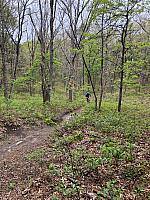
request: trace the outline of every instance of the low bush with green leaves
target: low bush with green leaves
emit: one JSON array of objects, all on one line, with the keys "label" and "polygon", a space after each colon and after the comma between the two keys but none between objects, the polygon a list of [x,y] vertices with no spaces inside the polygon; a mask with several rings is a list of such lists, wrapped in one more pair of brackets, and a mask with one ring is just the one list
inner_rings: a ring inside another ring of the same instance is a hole
[{"label": "low bush with green leaves", "polygon": [[104,187],[103,186],[101,190],[97,192],[98,199],[102,199],[100,198],[103,197],[110,200],[112,199],[115,200],[120,200],[120,195],[122,192],[121,188],[118,187],[117,182],[116,180],[110,180],[112,181],[108,181]]},{"label": "low bush with green leaves", "polygon": [[126,142],[122,144],[114,139],[110,138],[106,140],[102,146],[101,144],[100,151],[101,153],[103,158],[107,160],[105,161],[112,162],[114,158],[116,160],[114,161],[121,160],[132,161],[134,158],[132,154],[132,152],[134,149],[135,145],[129,142]]}]

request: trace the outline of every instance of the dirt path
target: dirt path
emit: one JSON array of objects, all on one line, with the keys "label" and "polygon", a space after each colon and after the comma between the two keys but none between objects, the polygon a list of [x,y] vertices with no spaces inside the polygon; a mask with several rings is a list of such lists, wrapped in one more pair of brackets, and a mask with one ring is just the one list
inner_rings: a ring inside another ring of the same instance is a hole
[{"label": "dirt path", "polygon": [[[12,131],[12,136],[10,133],[10,137],[9,137],[1,144],[0,145],[0,163],[4,162],[10,159],[13,159],[14,161],[15,157],[17,157],[22,156],[28,152],[37,148],[47,143],[48,139],[53,132],[55,131],[55,127],[43,126],[45,127],[39,128],[27,128],[22,130]],[[83,110],[80,108],[79,108],[70,113],[65,114],[61,116],[61,122],[58,126],[62,125],[68,121],[70,121],[73,116],[74,113],[79,113]]]},{"label": "dirt path", "polygon": [[[59,122],[57,126],[53,127],[47,126],[31,128],[27,128],[9,131],[8,137],[4,140],[0,142],[0,200],[22,200],[31,199],[35,200],[40,199],[46,199],[41,197],[37,198],[38,193],[33,191],[33,196],[29,198],[26,198],[26,188],[28,189],[32,179],[32,184],[35,178],[36,183],[36,177],[39,177],[42,172],[40,167],[34,163],[33,165],[27,160],[27,156],[35,150],[42,149],[47,150],[53,139],[56,133],[56,128],[59,129],[66,123],[72,119],[73,119],[74,113],[80,113],[83,109],[76,109],[71,113],[67,113],[63,115],[59,116]],[[47,158],[53,159],[53,152],[49,153]],[[45,185],[43,194],[45,194]],[[61,122],[60,120],[61,117]]]}]

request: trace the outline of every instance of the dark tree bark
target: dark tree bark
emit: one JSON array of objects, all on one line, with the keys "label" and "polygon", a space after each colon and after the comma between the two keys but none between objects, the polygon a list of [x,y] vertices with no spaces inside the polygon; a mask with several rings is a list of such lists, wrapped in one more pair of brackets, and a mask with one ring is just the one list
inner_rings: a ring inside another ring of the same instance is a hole
[{"label": "dark tree bark", "polygon": [[[50,102],[51,96],[51,90],[54,86],[54,22],[56,9],[56,5],[57,1],[51,0],[50,1],[44,0],[46,1],[38,0],[39,12],[39,17],[37,18],[40,22],[38,25],[34,20],[32,16],[31,9],[29,15],[34,28],[37,35],[40,46],[41,60],[40,69],[41,67],[41,86],[43,98],[43,102]],[[50,53],[50,60],[48,64],[46,57],[47,53]],[[49,37],[49,30],[50,32],[50,40]],[[50,16],[49,14],[48,10],[49,12],[50,10]]]},{"label": "dark tree bark", "polygon": [[[30,68],[32,68],[34,63],[35,55],[35,53],[37,46],[38,41],[37,43],[36,38],[35,32],[33,26],[32,27],[31,40],[31,42],[29,38],[28,31],[27,32],[27,36],[28,46],[30,57]],[[33,96],[34,94],[34,88],[35,80],[34,82],[33,77],[34,75],[32,71],[32,74],[29,76],[32,76],[29,84],[29,88],[30,96]]]},{"label": "dark tree bark", "polygon": [[3,44],[0,45],[2,60],[2,73],[3,71],[2,75],[3,73],[3,78],[4,92],[4,96],[7,101],[8,99],[8,80],[7,76],[8,78],[8,73],[6,61],[6,48],[4,44],[4,41]]},{"label": "dark tree bark", "polygon": [[97,110],[98,104],[97,106],[98,102],[97,97],[94,85],[92,79],[91,74],[86,62],[84,55],[82,55],[83,62],[88,74],[89,78],[93,93],[95,102],[95,110]]},{"label": "dark tree bark", "polygon": [[5,100],[8,100],[8,71],[7,67],[8,67],[6,62],[7,54],[8,35],[7,32],[5,28],[6,24],[4,23],[8,23],[8,21],[6,22],[4,19],[5,17],[9,15],[10,14],[5,12],[7,11],[4,9],[8,6],[3,2],[5,1],[1,1],[0,4],[0,48],[2,64],[2,82],[0,83],[3,83],[4,89],[4,94]]},{"label": "dark tree bark", "polygon": [[126,17],[126,22],[122,30],[121,42],[122,46],[121,59],[121,67],[120,76],[120,80],[119,95],[118,108],[118,112],[121,112],[122,101],[123,91],[123,87],[124,71],[125,56],[126,52],[126,41],[128,29],[129,21],[129,12],[127,12]]},{"label": "dark tree bark", "polygon": [[18,31],[17,36],[17,40],[14,39],[12,35],[9,31],[8,29],[7,29],[10,36],[12,40],[13,43],[14,41],[15,49],[16,49],[15,52],[15,60],[14,67],[13,71],[12,78],[10,86],[10,91],[9,98],[11,98],[12,97],[14,82],[16,80],[17,76],[17,71],[19,63],[20,51],[20,45],[23,33],[23,28],[25,16],[26,11],[29,0],[28,0],[21,2],[18,0],[17,2],[17,6],[18,12],[17,10],[18,18],[17,27]]},{"label": "dark tree bark", "polygon": [[104,14],[102,14],[102,20],[101,35],[101,65],[100,80],[100,95],[99,106],[98,110],[100,111],[102,103],[104,88],[103,82],[103,78],[104,64]]},{"label": "dark tree bark", "polygon": [[128,33],[129,21],[130,23],[133,13],[136,13],[136,9],[135,6],[141,1],[139,0],[132,1],[128,0],[126,3],[125,10],[122,17],[124,18],[124,25],[122,26],[121,35],[121,43],[122,47],[121,56],[121,61],[120,76],[120,80],[119,93],[118,108],[118,112],[121,112],[122,104],[123,88],[124,72],[124,65],[126,61],[126,54],[127,50],[126,45]]},{"label": "dark tree bark", "polygon": [[56,1],[52,0],[50,0],[50,62],[49,73],[50,75],[51,87],[54,88],[54,21],[55,17],[56,7],[57,0]]}]

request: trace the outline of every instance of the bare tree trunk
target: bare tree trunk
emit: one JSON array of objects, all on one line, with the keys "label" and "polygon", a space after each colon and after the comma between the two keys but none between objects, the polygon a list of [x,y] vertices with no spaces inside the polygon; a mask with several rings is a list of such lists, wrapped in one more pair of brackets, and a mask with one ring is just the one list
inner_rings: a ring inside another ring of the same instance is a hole
[{"label": "bare tree trunk", "polygon": [[123,68],[120,73],[120,82],[119,93],[119,97],[118,108],[118,112],[121,112],[122,101],[122,97],[123,85],[124,72]]},{"label": "bare tree trunk", "polygon": [[101,49],[102,47],[101,52],[101,66],[100,81],[100,95],[99,106],[98,110],[100,111],[102,103],[104,88],[103,82],[103,78],[104,64],[104,31],[103,33],[104,29],[103,31],[104,27],[104,14],[102,14],[102,22],[101,37]]},{"label": "bare tree trunk", "polygon": [[13,71],[12,78],[10,86],[10,91],[9,98],[11,98],[12,97],[14,82],[16,80],[17,76],[17,71],[19,62],[20,50],[20,45],[23,33],[23,28],[25,16],[26,11],[28,2],[29,2],[29,0],[21,1],[17,0],[17,6],[18,22],[17,27],[18,31],[17,36],[17,41],[15,41],[15,40],[7,28],[8,33],[10,36],[12,40],[15,45],[16,49],[16,50],[15,54],[16,53],[14,69]]},{"label": "bare tree trunk", "polygon": [[123,27],[121,42],[122,44],[122,48],[121,63],[121,67],[120,76],[120,80],[119,95],[118,108],[118,112],[121,112],[122,100],[123,91],[123,87],[124,71],[125,56],[126,46],[125,48],[126,42],[127,33],[129,20],[128,18],[128,14],[127,16],[127,20],[125,26],[126,27]]},{"label": "bare tree trunk", "polygon": [[121,40],[122,49],[121,56],[121,61],[120,78],[120,82],[119,95],[118,108],[118,112],[121,112],[122,103],[123,89],[124,70],[124,65],[126,61],[126,50],[127,52],[126,46],[126,42],[128,34],[128,28],[130,20],[131,20],[130,15],[134,14],[133,13],[133,10],[137,4],[138,2],[138,0],[132,2],[129,0],[126,3],[126,12],[124,14],[125,20],[124,18],[125,23],[122,27]]},{"label": "bare tree trunk", "polygon": [[82,70],[82,82],[84,88],[85,82],[85,65],[83,63]]},{"label": "bare tree trunk", "polygon": [[14,68],[12,78],[10,85],[10,87],[9,100],[12,96],[13,90],[14,82],[16,79],[17,75],[17,71],[19,62],[20,48],[20,44],[17,44],[16,49],[16,56]]},{"label": "bare tree trunk", "polygon": [[71,86],[69,89],[69,101],[72,102],[73,100],[73,92]]},{"label": "bare tree trunk", "polygon": [[[5,30],[4,25],[5,22],[4,22],[2,14],[0,14],[0,48],[1,52],[2,66],[3,83],[4,87],[4,96],[7,101],[8,99],[8,79],[7,75],[8,77],[6,62],[7,55],[6,52],[8,39],[7,36],[8,36]],[[1,7],[3,7],[1,3],[0,4],[0,10],[1,12],[3,8]]]},{"label": "bare tree trunk", "polygon": [[[30,55],[30,65],[31,71],[34,63],[35,53],[37,45],[36,37],[33,26],[32,27],[32,31],[31,35],[32,34],[31,44],[30,46],[30,41],[28,36],[28,32],[27,30],[27,35],[28,47]],[[30,74],[31,77],[29,85],[29,90],[30,96],[33,96],[34,94],[34,86],[35,82],[33,78],[34,75],[33,72]]]},{"label": "bare tree trunk", "polygon": [[3,46],[2,44],[3,48],[1,48],[2,62],[2,67],[3,77],[4,91],[4,96],[7,101],[8,99],[8,84],[7,75],[8,75],[7,72],[6,59],[6,55],[5,51],[6,53],[4,45]]},{"label": "bare tree trunk", "polygon": [[[40,68],[41,66],[41,81],[42,85],[41,86],[43,99],[43,103],[48,102],[50,102],[50,96],[52,84],[53,76],[53,55],[54,57],[53,49],[54,31],[53,32],[54,18],[54,0],[51,0],[50,3],[48,1],[44,1],[38,0],[39,12],[40,17],[38,18],[40,22],[38,27],[38,24],[35,24],[35,21],[33,20],[31,12],[29,14],[30,18],[36,33],[37,34],[39,43],[40,43],[41,63]],[[50,32],[51,36],[50,39],[50,43],[48,43],[48,39],[49,23],[49,16],[47,10],[46,10],[48,5],[50,5],[50,11],[51,11],[50,16]],[[50,61],[48,65],[46,58],[46,54],[50,51]]]},{"label": "bare tree trunk", "polygon": [[94,95],[95,105],[95,110],[97,110],[97,105],[98,107],[97,102],[97,97],[94,85],[92,79],[90,71],[87,65],[86,61],[84,57],[84,55],[82,55],[83,62],[85,67],[87,71],[90,82],[91,86],[92,86],[92,90]]},{"label": "bare tree trunk", "polygon": [[54,68],[53,70],[54,64],[53,66],[54,60],[54,19],[55,15],[54,17],[56,5],[55,6],[56,1],[54,4],[54,0],[50,0],[50,65],[49,69],[50,79],[52,89],[54,86]]},{"label": "bare tree trunk", "polygon": [[41,41],[41,77],[42,87],[43,103],[48,102],[50,102],[50,86],[48,82],[48,80],[46,80],[46,67],[47,69],[46,63],[45,52],[45,48],[44,41]]}]

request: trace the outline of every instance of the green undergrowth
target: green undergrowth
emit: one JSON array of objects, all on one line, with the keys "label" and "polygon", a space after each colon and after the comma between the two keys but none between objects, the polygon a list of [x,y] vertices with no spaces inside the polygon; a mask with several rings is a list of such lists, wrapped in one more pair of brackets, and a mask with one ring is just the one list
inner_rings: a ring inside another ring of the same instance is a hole
[{"label": "green undergrowth", "polygon": [[[104,199],[126,199],[128,195],[132,198],[141,199],[148,199],[150,195],[148,188],[149,183],[147,179],[149,172],[149,166],[148,155],[150,142],[149,139],[149,106],[148,95],[142,97],[142,104],[141,101],[141,97],[137,96],[124,98],[122,113],[116,112],[117,102],[116,104],[115,97],[110,100],[105,99],[101,112],[97,112],[93,111],[94,105],[91,103],[85,106],[82,113],[75,116],[73,120],[65,124],[64,129],[55,138],[55,144],[52,146],[57,158],[58,155],[64,161],[51,167],[50,176],[57,175],[59,182],[56,189],[58,195],[57,197],[59,200],[59,195],[65,199],[89,198]],[[61,178],[61,177],[63,177],[63,182]]]},{"label": "green undergrowth", "polygon": [[40,122],[43,122],[49,125],[53,124],[53,120],[52,119],[64,113],[64,112],[73,110],[83,105],[84,103],[83,98],[78,99],[78,95],[77,98],[73,102],[69,102],[69,101],[65,95],[61,93],[55,93],[52,97],[51,103],[49,103],[43,104],[41,96],[37,95],[36,95],[32,97],[28,95],[22,94],[24,95],[14,95],[13,99],[8,101],[7,103],[4,99],[5,98],[0,97],[0,110],[1,116],[7,120],[12,121],[22,120],[23,121],[32,124]]},{"label": "green undergrowth", "polygon": [[140,133],[144,131],[149,131],[150,129],[150,113],[149,109],[150,105],[150,97],[147,95],[143,96],[129,96],[124,99],[123,98],[123,103],[122,112],[118,113],[117,110],[117,102],[115,98],[116,97],[109,99],[106,98],[102,105],[102,108],[100,112],[95,112],[94,109],[94,104],[92,103],[85,106],[81,115],[78,115],[73,121],[68,124],[66,124],[66,127],[70,128],[85,127],[85,125],[94,127],[95,129],[104,133],[115,132],[121,133],[125,133],[129,135],[132,133],[133,138],[135,136],[133,135]]},{"label": "green undergrowth", "polygon": [[[87,192],[86,196],[94,196],[99,199],[126,199],[128,195],[137,199],[149,199],[150,195],[148,188],[149,183],[147,179],[149,172],[149,163],[148,159],[150,142],[149,137],[150,126],[149,119],[149,95],[137,96],[129,96],[123,100],[123,108],[121,113],[116,112],[117,104],[114,96],[111,100],[106,98],[103,104],[102,110],[99,112],[94,112],[94,104],[92,103],[85,106],[82,113],[78,115],[70,122],[65,124],[63,137],[60,135],[56,142],[55,147],[57,154],[65,157],[66,162],[60,174],[63,174],[64,177],[70,177],[74,181],[76,191],[69,187],[66,182],[62,189],[58,191],[62,195],[75,199],[78,196],[82,197],[81,193],[84,193],[84,184],[91,184],[89,190],[90,195]],[[73,192],[68,194],[64,192],[68,188]]]},{"label": "green undergrowth", "polygon": [[[32,171],[32,184],[30,183],[30,193],[27,194],[26,198],[31,199],[32,196],[38,194],[39,188],[34,186],[38,184],[40,188],[40,192],[47,196],[44,198],[55,199],[69,199],[73,200],[80,199],[99,199],[116,200],[133,199],[141,200],[142,199],[149,199],[150,195],[149,186],[149,171],[150,167],[149,158],[149,147],[150,143],[149,126],[149,113],[148,96],[143,96],[143,104],[140,103],[139,97],[135,96],[133,98],[127,97],[123,103],[123,109],[121,113],[115,112],[117,104],[115,100],[115,97],[108,101],[108,97],[104,100],[101,112],[93,112],[94,105],[91,103],[83,106],[83,112],[74,114],[72,119],[65,124],[50,135],[48,144],[42,148],[32,151],[26,155],[25,159],[28,163],[28,173],[26,165],[24,166],[26,175]],[[12,179],[8,185],[8,189],[16,188]],[[35,173],[36,179],[33,175]],[[39,177],[37,179],[37,173]],[[25,182],[28,186],[29,184]],[[47,189],[45,193],[45,188]]]}]

